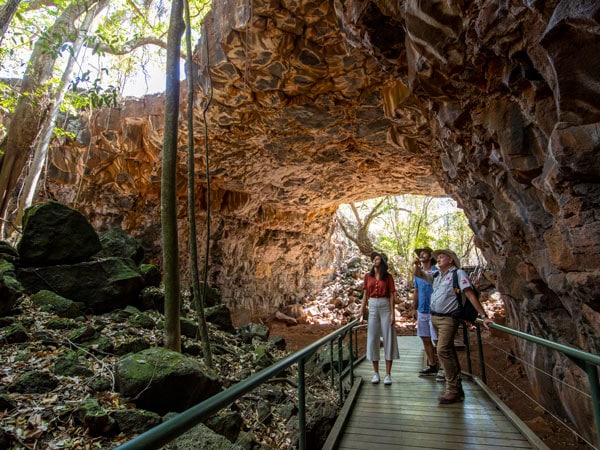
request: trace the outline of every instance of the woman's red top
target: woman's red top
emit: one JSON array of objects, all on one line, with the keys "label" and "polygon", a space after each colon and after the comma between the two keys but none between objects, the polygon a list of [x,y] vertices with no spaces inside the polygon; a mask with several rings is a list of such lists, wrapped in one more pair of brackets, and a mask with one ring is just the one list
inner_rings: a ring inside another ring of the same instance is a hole
[{"label": "woman's red top", "polygon": [[363,284],[363,289],[366,289],[368,298],[390,298],[391,294],[395,293],[395,286],[393,278],[389,273],[386,280],[379,280],[367,273],[364,277]]}]

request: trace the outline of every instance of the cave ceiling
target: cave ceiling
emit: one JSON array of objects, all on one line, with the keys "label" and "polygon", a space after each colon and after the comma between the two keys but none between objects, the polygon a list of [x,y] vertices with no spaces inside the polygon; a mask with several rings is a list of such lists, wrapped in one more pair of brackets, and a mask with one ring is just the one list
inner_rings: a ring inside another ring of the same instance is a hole
[{"label": "cave ceiling", "polygon": [[[278,209],[289,209],[303,213],[354,201],[386,195],[409,193],[439,196],[444,194],[433,171],[431,160],[432,134],[427,118],[427,107],[414,97],[402,80],[406,78],[407,65],[382,67],[380,61],[368,52],[351,46],[340,30],[334,4],[329,2],[282,3],[274,9],[275,3],[247,2],[216,2],[197,50],[199,98],[195,111],[201,113],[210,98],[207,114],[213,183],[222,190],[248,193],[265,205]],[[387,52],[395,60],[406,59],[401,44],[403,32],[399,24],[385,23],[393,32],[396,45]],[[203,136],[198,136],[198,142],[202,146]]]}]

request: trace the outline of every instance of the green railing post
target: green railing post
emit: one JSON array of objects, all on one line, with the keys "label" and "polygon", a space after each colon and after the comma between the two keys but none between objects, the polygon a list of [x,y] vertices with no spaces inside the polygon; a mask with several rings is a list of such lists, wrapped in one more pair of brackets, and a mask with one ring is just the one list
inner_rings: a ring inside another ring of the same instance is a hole
[{"label": "green railing post", "polygon": [[331,386],[333,387],[335,383],[334,362],[334,344],[333,340],[329,342],[330,365],[331,382]]},{"label": "green railing post", "polygon": [[340,407],[343,403],[343,388],[342,383],[343,361],[343,335],[338,337],[338,376],[339,402]]},{"label": "green railing post", "polygon": [[589,381],[592,400],[592,404],[596,428],[596,439],[597,443],[600,443],[600,383],[599,383],[597,367],[591,363],[585,361],[585,370],[588,376]]},{"label": "green railing post", "polygon": [[476,322],[477,339],[479,354],[480,366],[481,374],[481,378],[484,384],[487,384],[485,367],[484,358],[483,346],[481,334],[480,324]]},{"label": "green railing post", "polygon": [[466,355],[468,370],[469,373],[472,373],[472,364],[471,359],[470,346],[468,337],[468,333],[467,324],[464,322],[462,322],[463,330],[463,342],[465,346]]},{"label": "green railing post", "polygon": [[299,450],[306,450],[306,431],[305,402],[305,359],[301,358],[298,362],[298,420],[299,442]]},{"label": "green railing post", "polygon": [[350,381],[350,385],[353,386],[354,382],[354,377],[353,368],[354,364],[353,345],[353,340],[352,336],[353,336],[352,330],[349,334],[349,357]]}]

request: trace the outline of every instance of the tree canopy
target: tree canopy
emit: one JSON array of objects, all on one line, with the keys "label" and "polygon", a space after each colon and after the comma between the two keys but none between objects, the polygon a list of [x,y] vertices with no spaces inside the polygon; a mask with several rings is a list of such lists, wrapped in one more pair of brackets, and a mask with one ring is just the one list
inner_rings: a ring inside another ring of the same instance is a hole
[{"label": "tree canopy", "polygon": [[414,249],[426,246],[436,249],[447,248],[452,249],[467,264],[475,264],[480,257],[474,246],[474,236],[463,211],[458,208],[451,198],[434,198],[426,196],[403,195],[378,198],[348,205],[342,205],[338,211],[337,219],[341,229],[350,242],[357,246],[360,252],[366,256],[370,255],[371,251],[384,251],[397,270],[410,277],[412,272],[411,261],[415,258]]},{"label": "tree canopy", "polygon": [[[86,108],[91,110],[106,105],[115,105],[119,97],[124,96],[128,81],[135,80],[137,84],[148,82],[149,68],[154,64],[164,72],[164,60],[168,27],[168,12],[162,2],[131,0],[64,0],[56,1],[7,2],[0,10],[0,25],[2,29],[0,56],[1,75],[0,86],[0,117],[9,117],[8,126],[0,125],[0,216],[3,220],[0,235],[5,238],[7,223],[17,230],[22,210],[30,204],[45,161],[48,144],[52,132],[67,138],[73,137],[56,126],[56,115]],[[190,1],[191,30],[200,30],[200,23],[208,9],[209,1]],[[15,192],[17,181],[25,176],[24,201],[19,202]],[[34,165],[28,166],[30,160],[34,160]],[[177,51],[182,57],[186,53]]]}]

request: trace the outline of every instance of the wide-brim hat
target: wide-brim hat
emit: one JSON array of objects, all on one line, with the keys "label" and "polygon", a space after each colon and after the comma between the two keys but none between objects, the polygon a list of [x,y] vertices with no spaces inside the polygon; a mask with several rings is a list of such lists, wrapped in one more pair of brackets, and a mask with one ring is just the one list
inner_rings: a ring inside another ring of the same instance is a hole
[{"label": "wide-brim hat", "polygon": [[460,260],[456,254],[452,251],[448,249],[441,249],[439,250],[435,250],[432,254],[433,258],[438,258],[439,253],[440,254],[444,254],[450,256],[452,259],[456,268],[460,268],[461,266],[460,264]]},{"label": "wide-brim hat", "polygon": [[371,261],[373,261],[374,260],[376,256],[378,256],[383,260],[386,265],[388,264],[388,258],[386,254],[379,252],[377,252],[373,251],[370,256]]},{"label": "wide-brim hat", "polygon": [[436,265],[437,263],[436,259],[432,257],[433,253],[433,250],[429,247],[422,247],[424,248],[419,248],[415,249],[415,255],[416,253],[417,257],[420,257],[420,253],[424,251],[428,253],[431,257],[431,263],[432,265]]}]

